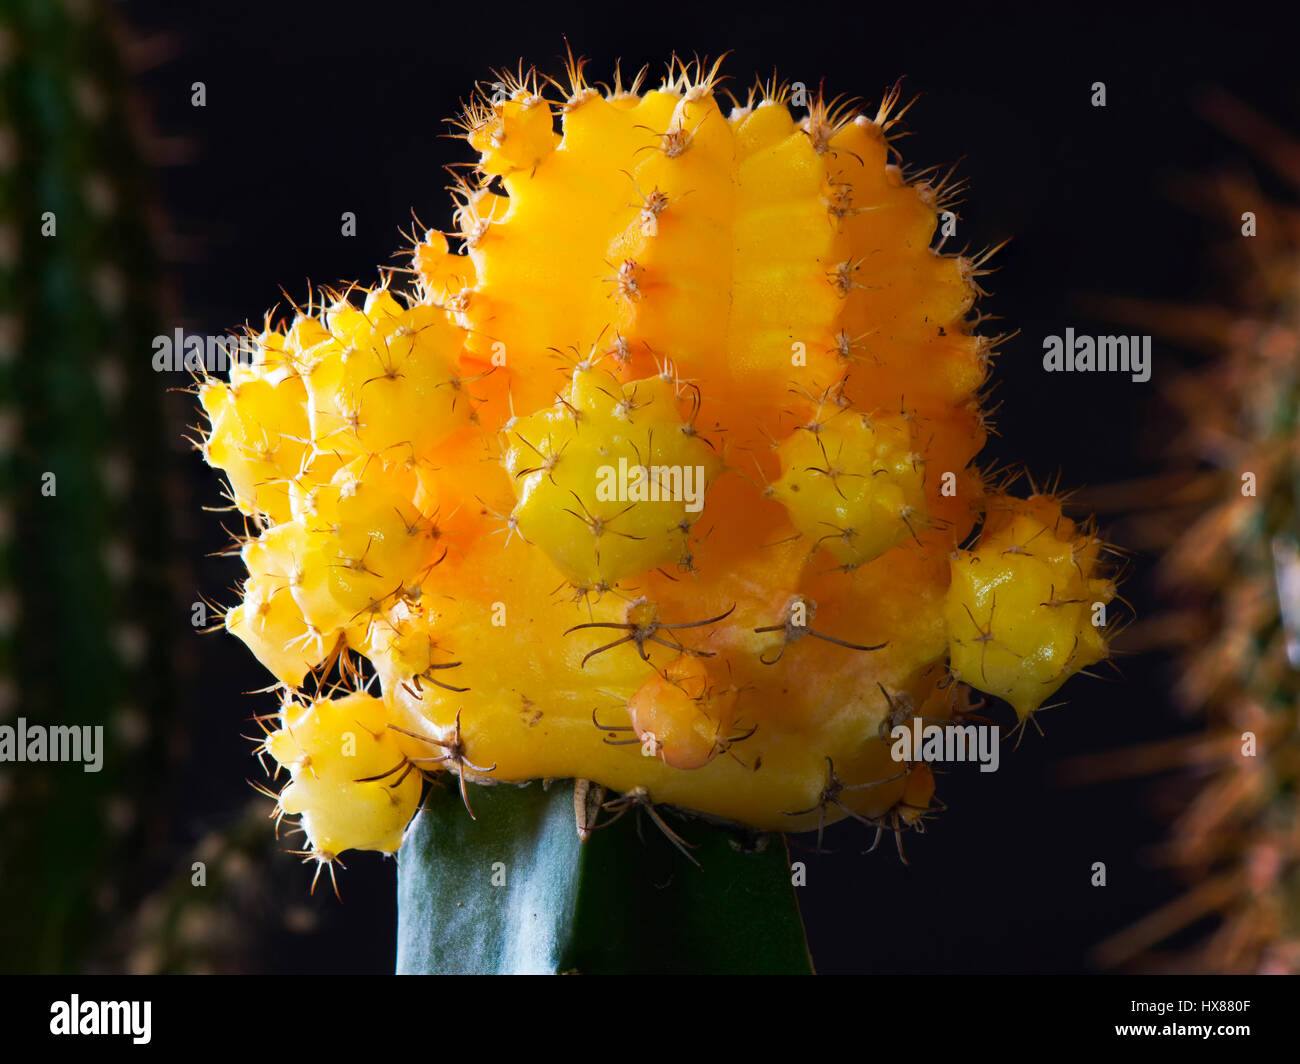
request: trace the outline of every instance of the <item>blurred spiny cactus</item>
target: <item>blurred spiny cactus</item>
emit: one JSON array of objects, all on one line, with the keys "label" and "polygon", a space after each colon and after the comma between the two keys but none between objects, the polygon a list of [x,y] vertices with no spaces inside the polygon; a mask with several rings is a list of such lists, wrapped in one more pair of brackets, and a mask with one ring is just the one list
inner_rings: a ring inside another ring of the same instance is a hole
[{"label": "blurred spiny cactus", "polygon": [[[1295,202],[1273,202],[1254,181],[1236,172],[1188,183],[1199,209],[1239,230],[1227,249],[1228,276],[1235,278],[1230,305],[1192,308],[1109,300],[1103,309],[1128,321],[1140,321],[1207,357],[1167,389],[1166,397],[1181,415],[1182,429],[1168,448],[1169,476],[1160,483],[1111,493],[1117,508],[1135,507],[1130,543],[1163,551],[1158,575],[1167,610],[1138,631],[1177,654],[1176,698],[1204,722],[1203,733],[1121,758],[1135,770],[1182,767],[1181,782],[1196,784],[1173,807],[1167,858],[1189,882],[1185,894],[1102,946],[1103,962],[1195,972],[1300,972],[1300,211]],[[1300,144],[1241,104],[1216,91],[1205,98],[1207,115],[1300,188]],[[1167,952],[1170,938],[1183,932],[1179,952]]]},{"label": "blurred spiny cactus", "polygon": [[76,970],[88,962],[139,884],[143,856],[162,841],[158,831],[177,702],[175,639],[184,621],[175,610],[171,515],[175,510],[174,454],[158,381],[149,368],[150,341],[157,332],[158,268],[148,218],[137,132],[116,26],[109,12],[96,3],[11,0],[0,9],[0,724],[104,727],[101,771],[84,773],[81,763],[3,763],[0,771],[0,968],[22,971]]},{"label": "blurred spiny cactus", "polygon": [[[850,816],[882,834],[919,826],[936,807],[930,764],[891,754],[890,727],[914,718],[949,723],[969,717],[971,687],[1010,702],[1022,724],[1072,675],[1106,656],[1106,633],[1093,620],[1116,593],[1092,524],[1075,525],[1050,492],[1019,499],[974,462],[988,431],[982,396],[997,339],[977,334],[972,310],[989,255],[944,254],[931,246],[954,189],[894,163],[897,90],[873,113],[769,84],[724,115],[717,65],[672,63],[661,87],[592,86],[572,60],[565,85],[522,72],[482,91],[461,122],[479,163],[456,183],[455,232],[415,235],[408,292],[395,283],[314,294],[291,321],[251,332],[251,360],[200,386],[206,460],[224,471],[248,532],[237,544],[249,574],[224,622],[278,679],[281,704],[261,750],[289,774],[278,812],[299,817],[307,859],[329,866],[348,848],[398,850],[427,776],[452,773],[467,806],[479,802],[466,785],[576,778],[578,830],[635,807],[675,837],[655,807],[664,804],[761,831],[804,831]],[[435,841],[429,862],[455,858]]]}]

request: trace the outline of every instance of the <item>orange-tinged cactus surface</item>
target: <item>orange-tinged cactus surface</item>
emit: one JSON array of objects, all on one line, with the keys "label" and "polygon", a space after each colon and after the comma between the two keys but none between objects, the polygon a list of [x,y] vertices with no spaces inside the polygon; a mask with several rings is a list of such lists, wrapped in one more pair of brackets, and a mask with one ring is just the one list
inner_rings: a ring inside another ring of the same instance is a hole
[{"label": "orange-tinged cactus surface", "polygon": [[[201,386],[208,460],[229,476],[232,499],[249,520],[244,595],[225,620],[291,694],[266,749],[294,775],[281,807],[302,815],[311,851],[327,859],[349,847],[394,850],[419,800],[419,774],[446,770],[476,783],[574,777],[766,830],[808,830],[848,814],[891,831],[919,824],[935,799],[932,767],[891,757],[889,729],[914,715],[941,722],[970,712],[970,687],[1008,700],[1023,720],[1074,673],[1107,654],[1092,608],[1114,596],[1092,530],[1075,526],[1050,494],[1013,501],[974,465],[987,435],[981,401],[994,341],[973,333],[981,261],[932,249],[944,190],[904,178],[891,143],[896,93],[872,115],[815,99],[799,118],[776,87],[725,110],[716,67],[674,65],[660,89],[590,87],[574,63],[564,89],[528,76],[473,104],[463,124],[480,164],[458,187],[453,232],[428,231],[413,248],[413,285],[323,294],[283,328],[259,333],[253,362]],[[357,739],[356,761],[342,762],[342,731]]]}]

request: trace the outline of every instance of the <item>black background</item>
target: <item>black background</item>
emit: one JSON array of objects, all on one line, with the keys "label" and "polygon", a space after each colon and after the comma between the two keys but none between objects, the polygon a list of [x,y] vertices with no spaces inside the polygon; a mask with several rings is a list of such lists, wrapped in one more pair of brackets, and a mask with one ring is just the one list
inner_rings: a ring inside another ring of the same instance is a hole
[{"label": "black background", "polygon": [[[1116,331],[1083,310],[1089,294],[1124,294],[1192,303],[1226,296],[1213,247],[1237,233],[1239,214],[1201,217],[1170,198],[1171,180],[1228,166],[1266,172],[1245,150],[1201,117],[1196,100],[1204,87],[1219,86],[1283,124],[1300,131],[1300,90],[1294,60],[1297,25],[1235,4],[1216,17],[1176,8],[1039,10],[924,4],[790,4],[733,7],[644,3],[595,6],[287,3],[132,0],[119,8],[136,30],[175,33],[172,57],[139,79],[158,132],[190,142],[192,158],[156,173],[160,203],[190,253],[178,266],[180,326],[213,334],[230,329],[315,282],[374,278],[374,265],[389,263],[414,210],[426,226],[450,226],[444,164],[472,157],[465,143],[441,136],[475,81],[521,60],[559,76],[566,40],[596,80],[649,63],[656,78],[670,55],[722,54],[736,91],[771,73],[874,101],[901,75],[906,96],[921,92],[900,147],[911,166],[961,162],[972,187],[961,210],[960,242],[978,248],[1012,236],[982,307],[1022,331],[997,362],[1001,407],[985,460],[1017,461],[1070,487],[1129,479],[1155,468],[1154,447],[1170,428],[1154,396],[1187,356],[1158,338],[1152,381],[1042,373],[1041,337],[1064,330]],[[1189,727],[1168,702],[1169,664],[1154,656],[1125,660],[1122,680],[1070,682],[1068,707],[1044,715],[1045,740],[1032,733],[993,775],[957,770],[939,783],[949,807],[924,836],[908,836],[909,868],[886,846],[865,857],[863,828],[842,825],[827,833],[834,855],[811,856],[800,898],[814,956],[821,972],[1015,972],[1088,970],[1092,946],[1169,897],[1175,886],[1147,860],[1163,829],[1148,803],[1149,781],[1067,788],[1058,777],[1067,757],[1131,745]],[[249,714],[269,708],[241,693],[265,685],[267,676],[234,638],[214,634],[201,645],[201,681],[187,707],[195,753],[178,794],[190,838],[247,801],[245,776],[257,776],[240,733]],[[367,854],[348,862],[341,905],[326,891],[310,901],[325,919],[316,935],[287,936],[273,964],[280,970],[392,971],[394,917],[392,864]],[[198,590],[226,600],[240,570],[235,559],[203,559]],[[188,468],[197,501],[216,505],[219,482],[195,456]],[[1149,611],[1149,559],[1138,557],[1128,596]],[[221,546],[216,522],[199,520],[195,555]],[[357,237],[340,236],[340,213],[357,212]],[[206,82],[207,107],[190,106],[191,82]],[[1109,886],[1090,886],[1090,865],[1107,864]],[[1090,106],[1092,82],[1106,82],[1108,106]]]}]

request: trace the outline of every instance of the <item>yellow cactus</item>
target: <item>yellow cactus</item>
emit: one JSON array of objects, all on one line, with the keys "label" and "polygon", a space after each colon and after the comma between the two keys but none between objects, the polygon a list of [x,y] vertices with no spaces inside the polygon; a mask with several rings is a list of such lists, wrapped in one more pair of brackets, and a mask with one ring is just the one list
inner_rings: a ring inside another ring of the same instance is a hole
[{"label": "yellow cactus", "polygon": [[1027,501],[1007,499],[987,515],[977,549],[959,551],[951,563],[952,578],[945,601],[944,617],[950,636],[950,667],[954,677],[1010,703],[1022,720],[1041,706],[1071,675],[1107,657],[1103,609],[1116,596],[1113,581],[1097,575],[1101,542],[1094,533],[1077,531],[1074,523],[1062,515],[1058,500],[1037,494]]},{"label": "yellow cactus", "polygon": [[[380,286],[312,301],[286,331],[263,330],[251,365],[200,391],[211,421],[204,454],[230,477],[232,498],[257,529],[243,551],[250,575],[229,626],[294,695],[268,750],[295,773],[281,807],[302,815],[312,853],[398,846],[418,773],[446,770],[482,784],[571,776],[767,830],[807,830],[849,814],[893,833],[921,823],[934,802],[931,766],[890,756],[890,729],[912,715],[943,721],[969,712],[968,686],[1009,700],[1023,719],[1072,674],[1107,653],[1091,607],[1111,598],[1093,534],[1077,530],[1048,495],[1020,503],[988,488],[974,462],[987,434],[980,398],[995,340],[972,332],[983,262],[931,248],[946,189],[906,177],[892,159],[897,91],[872,115],[814,99],[805,118],[793,117],[783,88],[759,89],[724,115],[716,67],[674,65],[661,88],[592,88],[575,62],[558,100],[531,75],[472,105],[463,126],[480,157],[476,175],[459,183],[455,234],[430,231],[414,242],[411,293]],[[332,756],[340,726],[361,719],[366,753],[355,764]],[[391,804],[375,797],[398,778]]]},{"label": "yellow cactus", "polygon": [[349,847],[393,851],[399,846],[405,826],[417,808],[422,788],[418,775],[410,773],[395,781],[387,777],[394,762],[404,759],[399,734],[388,727],[389,715],[381,700],[355,692],[340,698],[301,703],[287,699],[282,715],[283,727],[268,734],[264,747],[278,765],[288,770],[291,779],[277,798],[283,814],[298,815],[315,854],[327,862]]}]

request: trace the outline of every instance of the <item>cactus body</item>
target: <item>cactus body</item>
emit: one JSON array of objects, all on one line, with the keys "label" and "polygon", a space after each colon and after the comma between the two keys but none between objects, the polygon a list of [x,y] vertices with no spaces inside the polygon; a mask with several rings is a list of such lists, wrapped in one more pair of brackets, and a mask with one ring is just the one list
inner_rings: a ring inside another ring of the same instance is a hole
[{"label": "cactus body", "polygon": [[[817,100],[797,119],[775,88],[724,114],[714,68],[674,65],[660,89],[591,88],[573,63],[567,93],[548,99],[532,75],[473,105],[463,123],[480,165],[459,187],[454,234],[424,233],[412,255],[415,291],[321,292],[286,326],[257,334],[253,363],[200,389],[211,424],[204,448],[255,530],[243,549],[250,576],[226,622],[288,689],[283,720],[321,714],[332,669],[356,686],[373,671],[390,732],[391,774],[306,793],[300,751],[272,738],[267,749],[288,770],[312,849],[327,859],[348,846],[393,847],[389,826],[415,810],[411,768],[487,783],[570,776],[768,831],[808,830],[847,815],[896,830],[920,822],[932,805],[931,767],[892,759],[888,737],[901,706],[934,721],[957,720],[969,709],[968,686],[1007,698],[1024,719],[1073,673],[1106,653],[1086,609],[1114,595],[1100,568],[1096,535],[1064,518],[1054,496],[1014,502],[973,464],[987,433],[981,401],[993,340],[973,332],[982,261],[931,249],[943,191],[906,177],[891,159],[896,93],[872,116]],[[384,804],[383,823],[326,833],[315,826],[353,821],[330,803]]]},{"label": "cactus body", "polygon": [[[1132,540],[1161,554],[1160,591],[1165,608],[1149,638],[1173,652],[1177,673],[1174,696],[1198,721],[1201,730],[1172,743],[1136,750],[1119,764],[1137,763],[1145,770],[1183,768],[1165,853],[1188,887],[1178,897],[1098,947],[1103,962],[1185,972],[1300,973],[1300,563],[1300,211],[1293,197],[1270,202],[1251,179],[1224,172],[1192,183],[1198,208],[1228,225],[1232,288],[1224,304],[1190,307],[1111,299],[1104,305],[1115,317],[1137,322],[1207,356],[1165,390],[1179,420],[1165,452],[1169,490],[1152,492],[1149,484],[1116,492],[1116,509],[1131,509]],[[1292,188],[1300,187],[1296,136],[1216,90],[1203,99],[1206,117],[1277,170]],[[1250,206],[1251,226],[1241,226],[1243,204]]]}]

